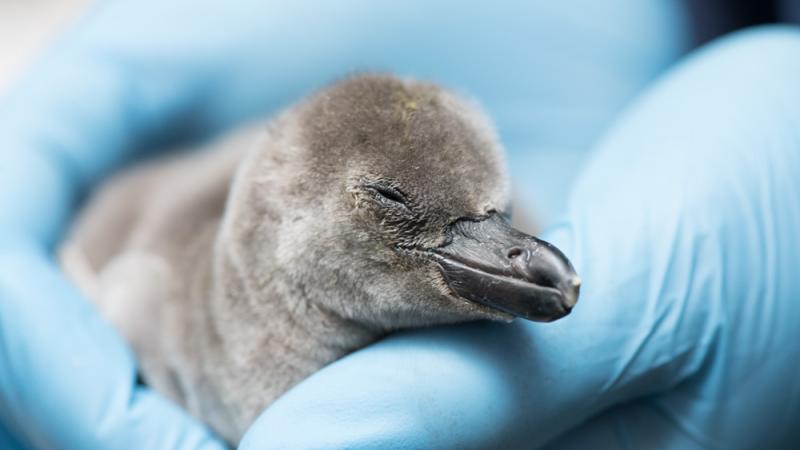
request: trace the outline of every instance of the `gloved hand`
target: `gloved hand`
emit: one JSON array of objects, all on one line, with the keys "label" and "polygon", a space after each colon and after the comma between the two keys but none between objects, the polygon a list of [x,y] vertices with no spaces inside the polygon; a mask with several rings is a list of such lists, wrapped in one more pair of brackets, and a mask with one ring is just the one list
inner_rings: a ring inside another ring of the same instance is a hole
[{"label": "gloved hand", "polygon": [[[555,150],[585,147],[619,107],[682,49],[675,35],[676,7],[621,0],[602,24],[580,25],[595,15],[590,1],[582,8],[543,4],[521,7],[493,4],[488,7],[457,4],[458,15],[447,14],[457,5],[417,3],[389,6],[358,0],[347,5],[265,4],[253,0],[212,4],[178,1],[167,3],[146,0],[104,2],[51,51],[0,107],[0,425],[0,445],[86,448],[175,448],[220,447],[219,443],[177,409],[134,382],[135,364],[123,343],[66,282],[52,261],[52,253],[78,196],[104,176],[142,150],[198,138],[273,109],[352,69],[389,69],[470,89],[497,120],[502,135],[518,158],[526,158],[518,149]],[[499,428],[508,430],[504,437],[521,436],[517,423],[504,420],[504,413],[549,418],[565,427],[590,414],[583,410],[568,418],[554,414],[576,400],[561,380],[551,379],[551,398],[528,405],[525,391],[476,391],[475,406],[491,403],[479,425],[449,412],[462,403],[437,404],[425,393],[442,385],[434,377],[411,384],[417,398],[395,379],[385,380],[395,388],[365,398],[396,410],[398,416],[379,415],[383,422],[354,422],[350,429],[321,427],[327,418],[304,409],[302,392],[327,377],[335,384],[337,367],[353,367],[360,354],[309,382],[265,415],[263,432],[278,441],[297,438],[297,427],[275,431],[271,418],[288,406],[315,427],[304,438],[321,439],[333,445],[353,439],[368,444],[382,432],[384,440],[422,446],[437,434],[443,443],[483,435],[472,443],[491,442]],[[425,332],[392,339],[362,353],[368,355],[395,346],[392,358],[444,348],[452,355],[464,350],[464,389],[494,375],[497,386],[510,374],[519,381],[531,380],[521,371],[477,347],[465,346],[462,335],[504,347],[508,332],[518,336],[516,347],[542,350],[550,348],[545,337],[526,344],[529,327],[486,326],[472,336],[472,327],[435,331],[442,336],[430,342]],[[579,342],[599,342],[591,329],[577,328]],[[532,431],[543,442],[551,423],[541,420]],[[522,364],[545,367],[548,358],[516,353],[529,359]],[[399,371],[391,375],[411,382],[419,371]],[[343,411],[354,419],[367,419],[352,405]],[[431,422],[429,407],[447,414]],[[542,329],[554,334],[570,322]],[[359,392],[349,385],[343,401]],[[460,384],[458,377],[448,379],[449,389]],[[411,404],[420,414],[402,415]],[[257,429],[249,443],[260,443]],[[593,411],[601,408],[581,398]],[[393,395],[405,401],[393,406]],[[594,295],[588,287],[585,304]],[[412,433],[397,442],[404,430]]]}]

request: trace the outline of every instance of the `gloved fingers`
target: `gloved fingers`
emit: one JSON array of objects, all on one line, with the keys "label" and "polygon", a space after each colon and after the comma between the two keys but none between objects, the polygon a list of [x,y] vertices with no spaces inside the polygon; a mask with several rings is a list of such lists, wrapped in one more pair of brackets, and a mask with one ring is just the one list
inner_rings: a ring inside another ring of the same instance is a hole
[{"label": "gloved fingers", "polygon": [[[601,282],[584,286],[604,292],[586,291],[587,304],[592,294],[604,297],[612,290],[627,290],[637,281],[646,297],[626,306],[617,301],[607,310],[621,318],[618,308],[670,307],[676,321],[666,323],[646,337],[652,342],[658,331],[666,332],[674,347],[681,347],[681,332],[694,329],[693,318],[716,316],[707,332],[710,339],[722,322],[734,319],[741,324],[753,323],[753,317],[778,320],[776,312],[788,306],[786,300],[797,287],[789,273],[797,261],[798,242],[794,231],[800,222],[800,139],[795,125],[800,118],[800,87],[793,76],[800,74],[800,62],[790,57],[798,49],[797,29],[764,29],[739,34],[706,48],[652,90],[607,137],[579,179],[571,200],[569,227],[574,240],[571,246],[578,270]],[[642,261],[627,269],[619,267],[629,261]],[[756,61],[760,70],[746,70]],[[618,321],[615,326],[634,326]],[[699,342],[693,337],[684,343]]]},{"label": "gloved fingers", "polygon": [[[461,448],[506,448],[519,446],[518,419],[538,409],[549,410],[550,404],[534,400],[525,392],[530,384],[529,374],[544,362],[531,357],[543,350],[538,342],[531,340],[530,328],[520,323],[508,324],[477,323],[397,334],[350,355],[315,374],[287,393],[268,408],[246,434],[239,449],[291,448],[298,449]],[[543,391],[553,392],[567,380],[547,378],[541,385]],[[527,441],[533,447],[537,439]]]},{"label": "gloved fingers", "polygon": [[0,385],[0,420],[22,443],[35,448],[125,449],[129,448],[220,449],[225,447],[203,427],[174,405],[136,383],[136,367],[131,353],[118,335],[94,310],[64,278],[43,249],[19,240],[13,247],[7,246],[0,254]]},{"label": "gloved fingers", "polygon": [[582,298],[571,315],[553,324],[473,325],[397,335],[330,365],[283,396],[264,413],[243,442],[242,448],[379,448],[393,444],[405,448],[534,448],[614,404],[652,395],[657,409],[691,440],[717,443],[724,447],[780,442],[792,436],[797,401],[800,334],[800,282],[793,272],[800,262],[800,135],[800,82],[800,39],[796,30],[768,28],[729,38],[701,52],[664,79],[612,131],[579,179],[565,223],[545,236],[570,255],[584,281]]},{"label": "gloved fingers", "polygon": [[[800,89],[800,30],[795,27],[766,27],[738,33],[704,49],[650,91],[607,138],[582,175],[572,198],[571,219],[577,268],[589,271],[600,292],[587,285],[586,303],[616,294],[614,308],[583,304],[596,312],[593,322],[608,325],[607,335],[622,330],[638,330],[618,346],[619,357],[610,365],[604,391],[621,399],[653,393],[653,377],[664,378],[656,385],[668,390],[651,400],[660,413],[697,442],[721,448],[781,447],[798,438],[796,405],[800,398],[800,383],[794,375],[800,371],[800,303],[800,279],[796,275],[800,254]],[[644,328],[637,314],[620,314],[621,307],[647,310]],[[629,230],[627,242],[621,245],[620,228]],[[633,268],[620,270],[622,264],[634,264]]]}]

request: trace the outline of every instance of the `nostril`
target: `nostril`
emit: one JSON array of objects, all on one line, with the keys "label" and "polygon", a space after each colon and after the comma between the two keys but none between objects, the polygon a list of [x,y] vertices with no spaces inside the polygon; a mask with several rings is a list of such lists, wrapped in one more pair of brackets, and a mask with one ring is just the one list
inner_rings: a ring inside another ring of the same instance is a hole
[{"label": "nostril", "polygon": [[522,249],[518,247],[514,247],[508,251],[507,256],[510,259],[514,259],[519,257],[523,254],[523,250]]}]

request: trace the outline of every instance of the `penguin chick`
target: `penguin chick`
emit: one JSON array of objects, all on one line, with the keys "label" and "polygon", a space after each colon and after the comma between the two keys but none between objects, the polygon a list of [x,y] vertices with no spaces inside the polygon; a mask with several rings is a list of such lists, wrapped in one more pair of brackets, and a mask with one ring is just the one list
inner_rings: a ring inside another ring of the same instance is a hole
[{"label": "penguin chick", "polygon": [[180,155],[133,169],[113,179],[87,206],[61,252],[65,269],[135,348],[144,380],[208,424],[227,440],[235,444],[261,411],[285,391],[320,368],[394,330],[479,319],[551,321],[568,314],[576,302],[580,282],[567,258],[552,245],[512,228],[507,221],[509,190],[501,150],[487,118],[473,105],[434,85],[379,75],[364,75],[341,81],[296,104],[262,128],[213,145],[206,151]]}]

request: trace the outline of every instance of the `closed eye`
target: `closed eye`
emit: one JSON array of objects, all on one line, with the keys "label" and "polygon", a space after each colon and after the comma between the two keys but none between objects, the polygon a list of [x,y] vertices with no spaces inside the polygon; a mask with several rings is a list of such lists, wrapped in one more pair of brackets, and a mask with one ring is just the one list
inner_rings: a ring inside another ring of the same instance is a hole
[{"label": "closed eye", "polygon": [[380,186],[374,188],[376,192],[382,196],[387,199],[398,203],[405,204],[405,198],[397,191],[391,188]]},{"label": "closed eye", "polygon": [[365,186],[366,188],[370,190],[385,203],[396,204],[407,208],[407,197],[395,188],[384,184],[370,184]]}]

